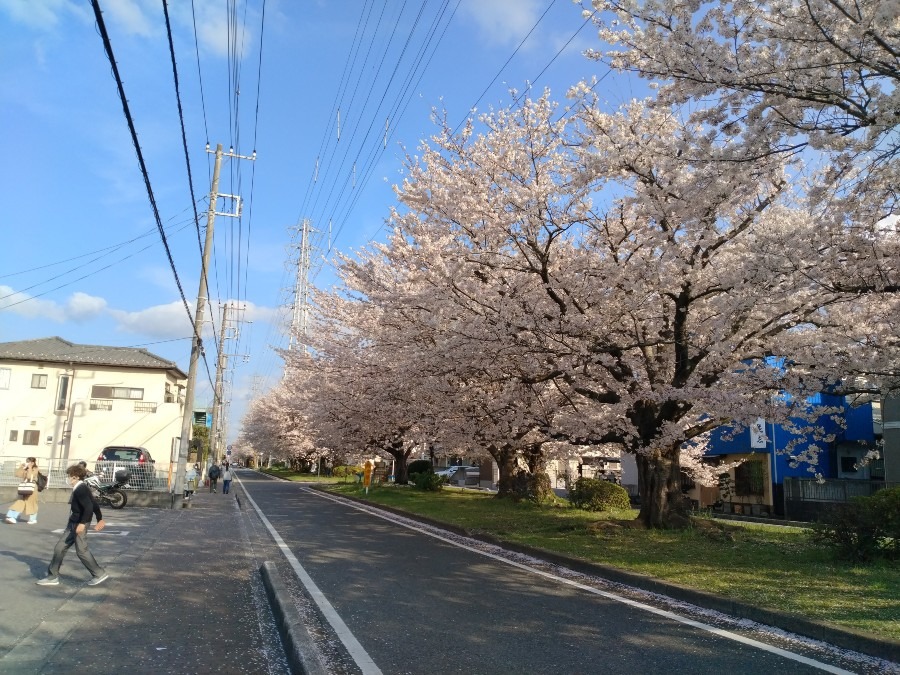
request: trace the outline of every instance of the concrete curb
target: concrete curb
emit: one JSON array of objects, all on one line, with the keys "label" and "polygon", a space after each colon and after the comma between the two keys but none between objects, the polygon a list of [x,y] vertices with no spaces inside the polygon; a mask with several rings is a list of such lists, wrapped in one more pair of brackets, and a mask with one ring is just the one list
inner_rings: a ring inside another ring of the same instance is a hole
[{"label": "concrete curb", "polygon": [[319,660],[317,650],[274,564],[266,560],[259,568],[265,590],[276,621],[283,645],[292,673],[307,675],[327,675],[327,671]]},{"label": "concrete curb", "polygon": [[531,556],[579,572],[666,596],[735,617],[750,620],[857,652],[900,663],[900,642],[872,636],[850,628],[840,627],[781,611],[761,608],[742,602],[605,565],[586,561],[545,550],[504,541],[484,534],[474,533],[453,525],[391,507],[377,504],[345,495],[334,495],[461,535],[498,546],[506,550]]}]

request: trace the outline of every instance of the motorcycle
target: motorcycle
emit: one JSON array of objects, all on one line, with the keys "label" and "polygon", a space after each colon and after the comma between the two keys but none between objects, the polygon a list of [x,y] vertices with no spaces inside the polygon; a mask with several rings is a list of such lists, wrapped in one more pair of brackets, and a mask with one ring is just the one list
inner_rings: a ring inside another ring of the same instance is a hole
[{"label": "motorcycle", "polygon": [[85,480],[89,487],[95,500],[102,506],[107,505],[116,510],[122,509],[127,503],[127,494],[121,489],[127,484],[130,477],[130,472],[126,469],[121,469],[115,472],[113,483],[103,484],[103,472],[90,475]]}]

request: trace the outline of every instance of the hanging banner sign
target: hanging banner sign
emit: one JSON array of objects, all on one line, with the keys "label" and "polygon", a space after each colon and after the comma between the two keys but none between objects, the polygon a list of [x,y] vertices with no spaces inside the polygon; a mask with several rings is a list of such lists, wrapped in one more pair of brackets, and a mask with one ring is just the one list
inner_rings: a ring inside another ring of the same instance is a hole
[{"label": "hanging banner sign", "polygon": [[750,447],[754,449],[766,449],[768,440],[765,429],[766,425],[765,419],[760,417],[755,422],[750,425]]}]

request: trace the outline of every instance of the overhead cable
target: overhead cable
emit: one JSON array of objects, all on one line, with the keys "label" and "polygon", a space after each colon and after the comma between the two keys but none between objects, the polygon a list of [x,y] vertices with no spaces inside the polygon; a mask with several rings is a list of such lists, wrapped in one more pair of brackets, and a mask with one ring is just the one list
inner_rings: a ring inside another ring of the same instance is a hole
[{"label": "overhead cable", "polygon": [[[91,0],[97,24],[117,87],[120,99],[132,139],[154,217],[178,290],[198,344],[202,346],[202,340],[195,325],[194,318],[187,301],[166,237],[142,152],[118,68],[112,49],[109,37],[98,0]],[[212,378],[208,364],[201,348],[209,379],[212,385]]]}]

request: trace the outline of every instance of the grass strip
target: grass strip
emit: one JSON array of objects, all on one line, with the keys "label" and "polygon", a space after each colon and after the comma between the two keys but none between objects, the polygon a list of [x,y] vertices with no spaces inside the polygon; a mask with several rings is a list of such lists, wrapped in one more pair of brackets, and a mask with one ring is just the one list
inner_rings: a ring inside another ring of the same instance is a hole
[{"label": "grass strip", "polygon": [[830,551],[811,543],[807,529],[748,523],[702,523],[685,530],[647,530],[617,526],[614,519],[634,519],[637,512],[593,513],[575,509],[562,500],[551,506],[495,498],[494,494],[451,488],[432,493],[404,486],[374,485],[367,496],[358,484],[330,485],[328,490],[389,506],[506,541],[514,542],[651,576],[765,608],[775,609],[900,641],[900,567],[886,560],[863,566],[836,560]]}]

